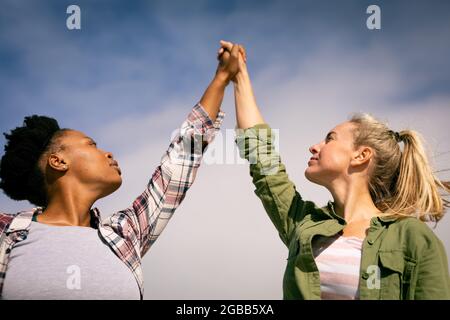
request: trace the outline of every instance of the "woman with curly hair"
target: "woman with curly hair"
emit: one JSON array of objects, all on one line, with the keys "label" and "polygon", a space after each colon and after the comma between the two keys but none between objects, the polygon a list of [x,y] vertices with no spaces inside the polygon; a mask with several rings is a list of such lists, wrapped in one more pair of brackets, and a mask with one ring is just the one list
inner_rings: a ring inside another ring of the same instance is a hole
[{"label": "woman with curly hair", "polygon": [[220,110],[225,88],[237,71],[237,46],[226,63],[219,63],[215,76],[200,101],[191,111],[165,153],[142,194],[127,208],[101,220],[99,212],[93,205],[97,200],[113,193],[122,183],[120,167],[112,154],[98,148],[94,140],[80,131],[60,128],[55,119],[36,115],[25,118],[24,124],[5,135],[7,141],[0,168],[0,186],[8,197],[15,200],[27,200],[38,207],[12,215],[0,213],[0,296],[4,299],[143,299],[142,258],[161,233],[193,183],[205,149],[212,141],[222,122],[223,114]]},{"label": "woman with curly hair", "polygon": [[[449,191],[449,184],[441,181],[434,175],[419,135],[415,130],[394,131],[367,114],[353,116],[349,121],[340,124],[328,132],[323,140],[309,148],[311,156],[304,174],[307,179],[328,189],[333,199],[324,208],[304,199],[288,176],[273,143],[273,132],[262,116],[257,106],[243,53],[239,58],[239,71],[233,80],[234,86],[238,132],[237,141],[242,156],[250,161],[250,170],[256,193],[284,243],[289,249],[283,283],[284,299],[450,299],[450,283],[447,257],[442,243],[423,221],[438,221],[443,217],[447,203],[438,190]],[[234,44],[223,41],[220,53],[230,51]]]}]

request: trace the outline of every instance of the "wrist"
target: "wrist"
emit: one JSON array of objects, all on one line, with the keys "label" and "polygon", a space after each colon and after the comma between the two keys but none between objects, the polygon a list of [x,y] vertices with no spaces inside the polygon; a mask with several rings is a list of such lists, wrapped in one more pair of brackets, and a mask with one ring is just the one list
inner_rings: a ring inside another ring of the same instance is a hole
[{"label": "wrist", "polygon": [[240,70],[235,76],[233,80],[235,84],[240,84],[245,83],[249,81],[249,76],[246,70]]},{"label": "wrist", "polygon": [[213,80],[216,84],[221,85],[225,87],[229,84],[230,80],[230,78],[228,74],[226,72],[222,71],[218,71],[215,76]]}]

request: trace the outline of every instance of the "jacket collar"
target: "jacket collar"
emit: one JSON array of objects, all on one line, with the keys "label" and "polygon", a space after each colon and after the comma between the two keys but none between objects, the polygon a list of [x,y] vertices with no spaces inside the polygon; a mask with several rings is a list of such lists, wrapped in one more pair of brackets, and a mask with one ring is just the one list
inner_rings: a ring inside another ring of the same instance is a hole
[{"label": "jacket collar", "polygon": [[8,234],[10,233],[29,229],[29,225],[31,224],[32,218],[35,212],[41,208],[37,207],[30,210],[26,211],[19,212],[16,216],[12,221],[7,231],[5,232]]},{"label": "jacket collar", "polygon": [[[335,219],[339,221],[339,223],[344,224],[346,223],[344,219],[339,215],[335,212],[334,206],[334,202],[330,200],[327,204],[323,211],[329,218]],[[383,224],[388,224],[394,222],[398,220],[398,217],[392,215],[390,216],[381,216],[372,218],[372,220],[377,220],[381,222]]]}]

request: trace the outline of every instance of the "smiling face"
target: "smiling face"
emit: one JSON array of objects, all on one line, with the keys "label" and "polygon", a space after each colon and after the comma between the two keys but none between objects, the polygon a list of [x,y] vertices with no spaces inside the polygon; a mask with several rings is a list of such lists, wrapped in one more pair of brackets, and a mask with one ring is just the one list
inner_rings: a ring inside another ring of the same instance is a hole
[{"label": "smiling face", "polygon": [[119,188],[122,182],[120,169],[112,154],[98,148],[94,140],[81,132],[73,130],[67,130],[59,139],[59,145],[61,146],[57,152],[53,152],[48,158],[48,165],[56,171],[64,172],[64,176],[73,180],[94,193],[100,198],[110,194]]},{"label": "smiling face", "polygon": [[334,128],[329,132],[324,140],[317,144],[310,147],[309,150],[312,155],[308,163],[308,166],[305,171],[306,178],[312,182],[328,187],[332,181],[348,174],[351,164],[352,159],[355,157],[354,138],[353,130],[355,129],[355,124],[348,122],[344,122]]}]

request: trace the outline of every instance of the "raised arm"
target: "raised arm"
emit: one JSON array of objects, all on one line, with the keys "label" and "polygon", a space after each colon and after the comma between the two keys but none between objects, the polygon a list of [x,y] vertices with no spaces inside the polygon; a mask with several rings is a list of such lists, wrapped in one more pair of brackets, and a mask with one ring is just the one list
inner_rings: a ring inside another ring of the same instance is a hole
[{"label": "raised arm", "polygon": [[[238,57],[239,67],[239,71],[233,79],[234,85],[235,102],[237,126],[241,129],[246,129],[254,126],[258,124],[263,124],[264,121],[256,102],[246,63],[246,54],[243,47],[239,45],[239,49],[240,56]],[[222,49],[225,52],[229,51],[233,46],[232,42],[221,41]],[[220,54],[223,51],[219,51]],[[226,57],[222,58],[226,60]]]},{"label": "raised arm", "polygon": [[[241,156],[250,161],[250,174],[256,187],[255,192],[260,199],[269,217],[277,229],[283,242],[288,245],[296,225],[304,216],[304,203],[287,174],[273,143],[274,139],[273,132],[265,122],[257,105],[246,64],[246,57],[245,50],[241,47],[239,59],[239,71],[233,79],[234,87],[237,127],[244,130],[238,130],[237,141]],[[222,42],[223,49],[228,51],[232,44],[228,42]]]},{"label": "raised arm", "polygon": [[[217,131],[219,131],[224,114],[219,111],[223,97],[225,87],[234,76],[238,69],[236,53],[227,62],[219,64],[215,75],[200,101],[188,115],[175,137],[170,144],[168,149],[163,155],[160,163],[153,173],[143,193],[137,197],[131,206],[114,214],[103,222],[105,226],[109,226],[121,237],[110,241],[128,253],[131,246],[141,258],[157,239],[180,204],[194,181],[204,153],[208,144],[212,142]],[[115,237],[111,233],[108,237]]]},{"label": "raised arm", "polygon": [[208,113],[210,118],[215,121],[224,96],[224,92],[225,88],[236,74],[239,68],[238,61],[238,46],[231,46],[229,51],[222,53],[225,55],[224,59],[219,60],[219,63],[214,77],[201,99],[200,103],[203,107]]}]

